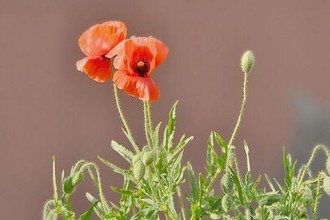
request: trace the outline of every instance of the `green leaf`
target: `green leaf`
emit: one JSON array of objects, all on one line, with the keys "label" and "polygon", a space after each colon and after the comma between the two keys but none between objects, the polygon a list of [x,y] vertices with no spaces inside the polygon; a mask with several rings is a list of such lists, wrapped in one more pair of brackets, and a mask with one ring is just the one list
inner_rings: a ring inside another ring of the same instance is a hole
[{"label": "green leaf", "polygon": [[115,140],[111,141],[111,146],[113,149],[114,150],[126,160],[130,163],[132,162],[133,154],[132,152],[127,149],[127,148],[119,144],[115,141],[113,141]]},{"label": "green leaf", "polygon": [[195,202],[199,201],[199,190],[194,171],[190,163],[188,162],[187,166],[189,179],[189,182],[192,194],[193,200]]},{"label": "green leaf", "polygon": [[241,183],[237,174],[230,166],[229,169],[232,175],[234,183],[236,186],[238,193],[239,199],[242,205],[243,204],[245,203],[243,195],[243,189]]},{"label": "green leaf", "polygon": [[94,211],[94,207],[96,207],[98,203],[98,201],[94,202],[90,208],[84,213],[81,215],[80,215],[79,219],[82,220],[90,220]]},{"label": "green leaf", "polygon": [[174,151],[172,155],[171,154],[170,162],[174,159],[183,151],[185,146],[190,142],[194,139],[193,138],[192,136],[186,139],[183,139],[186,137],[183,135],[180,141]]},{"label": "green leaf", "polygon": [[160,127],[162,122],[159,122],[155,128],[154,130],[152,139],[153,139],[154,146],[158,147],[159,145],[159,133]]},{"label": "green leaf", "polygon": [[113,169],[113,171],[119,174],[121,174],[126,177],[130,177],[130,171],[127,170],[119,167],[113,164],[109,161],[100,157],[99,155],[98,158],[98,159],[106,165]]},{"label": "green leaf", "polygon": [[157,211],[156,209],[146,208],[148,209],[143,209],[138,212],[133,216],[132,215],[131,220],[136,220],[145,218],[146,219],[154,219],[155,214],[156,216]]},{"label": "green leaf", "polygon": [[218,157],[214,149],[214,137],[212,131],[211,133],[208,140],[207,147],[206,165],[207,172],[209,176],[213,177],[215,174],[217,170],[217,166],[216,161],[218,158],[216,157]]},{"label": "green leaf", "polygon": [[294,178],[296,162],[292,163],[292,159],[290,155],[291,154],[286,153],[285,149],[283,149],[283,158],[285,173],[285,178],[284,180],[286,188],[289,189],[293,186],[293,181],[295,177]]},{"label": "green leaf", "polygon": [[173,148],[172,147],[175,130],[176,120],[176,109],[178,102],[177,100],[173,105],[169,113],[169,117],[167,125],[164,131],[163,144],[163,146],[167,149]]},{"label": "green leaf", "polygon": [[221,147],[222,153],[226,153],[228,152],[229,148],[226,142],[225,141],[218,132],[213,132],[214,134],[215,139],[218,145]]},{"label": "green leaf", "polygon": [[86,192],[86,197],[88,201],[94,205],[95,203],[96,205],[94,207],[99,214],[103,216],[105,215],[105,212],[102,207],[98,200],[92,195],[90,193]]}]

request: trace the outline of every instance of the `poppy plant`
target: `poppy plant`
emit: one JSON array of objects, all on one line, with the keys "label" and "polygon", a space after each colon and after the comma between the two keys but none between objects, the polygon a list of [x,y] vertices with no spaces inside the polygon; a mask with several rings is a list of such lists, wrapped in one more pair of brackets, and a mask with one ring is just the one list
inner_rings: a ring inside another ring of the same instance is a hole
[{"label": "poppy plant", "polygon": [[79,39],[79,45],[82,51],[86,56],[86,57],[77,62],[76,66],[78,70],[85,73],[92,79],[98,82],[103,82],[108,81],[112,74],[111,69],[110,57],[105,57],[105,55],[111,51],[117,44],[125,39],[127,33],[127,29],[124,23],[117,21],[109,21],[101,24],[94,25],[84,32]]},{"label": "poppy plant", "polygon": [[114,75],[113,80],[114,84],[120,89],[124,90],[128,94],[141,100],[156,101],[159,97],[160,93],[158,87],[151,76],[155,68],[161,64],[166,58],[168,53],[168,49],[164,43],[150,36],[151,37],[133,37],[122,42],[116,46],[116,47],[105,56],[110,58],[115,56],[113,64],[117,70]]}]

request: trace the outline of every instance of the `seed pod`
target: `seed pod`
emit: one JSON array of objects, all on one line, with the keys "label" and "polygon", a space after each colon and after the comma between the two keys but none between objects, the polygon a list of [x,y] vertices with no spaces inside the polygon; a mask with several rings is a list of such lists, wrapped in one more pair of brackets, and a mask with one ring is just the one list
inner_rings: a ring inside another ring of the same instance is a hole
[{"label": "seed pod", "polygon": [[137,160],[133,166],[133,174],[136,179],[139,180],[143,178],[145,171],[145,167],[143,163],[139,160],[138,161]]},{"label": "seed pod", "polygon": [[153,162],[155,155],[155,151],[146,151],[148,152],[144,152],[142,160],[144,165],[147,166],[151,163]]},{"label": "seed pod", "polygon": [[222,209],[226,212],[228,212],[230,208],[231,204],[231,203],[230,199],[228,195],[224,195],[221,202],[222,205]]},{"label": "seed pod", "polygon": [[254,65],[255,59],[253,52],[248,50],[249,51],[244,52],[243,56],[242,54],[241,63],[241,68],[244,73],[248,74],[252,69]]},{"label": "seed pod", "polygon": [[83,172],[77,172],[72,178],[72,184],[75,186],[79,185],[83,180],[84,179],[84,175]]},{"label": "seed pod", "polygon": [[74,191],[75,187],[73,183],[72,182],[72,178],[70,177],[66,177],[63,181],[63,183],[62,188],[65,194],[70,194]]},{"label": "seed pod", "polygon": [[230,193],[232,192],[234,187],[233,180],[232,176],[230,174],[226,173],[225,173],[222,178],[221,182],[222,188],[225,193]]},{"label": "seed pod", "polygon": [[330,196],[330,178],[329,176],[325,176],[323,180],[323,189],[328,196]]},{"label": "seed pod", "polygon": [[330,175],[330,157],[328,157],[326,163],[326,169],[329,175]]}]

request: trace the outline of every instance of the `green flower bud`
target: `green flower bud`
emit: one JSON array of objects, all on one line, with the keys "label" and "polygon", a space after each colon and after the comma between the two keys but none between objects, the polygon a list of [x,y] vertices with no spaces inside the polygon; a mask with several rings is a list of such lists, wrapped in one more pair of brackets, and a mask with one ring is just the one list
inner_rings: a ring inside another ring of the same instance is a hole
[{"label": "green flower bud", "polygon": [[248,74],[252,69],[254,65],[255,59],[253,52],[248,50],[249,51],[244,52],[243,56],[242,54],[241,63],[241,68],[244,73]]},{"label": "green flower bud", "polygon": [[273,195],[269,195],[266,199],[266,201],[265,205],[270,206],[274,204],[275,203],[280,201],[280,195],[276,194],[271,194]]},{"label": "green flower bud", "polygon": [[141,153],[137,153],[137,154],[133,156],[133,157],[132,161],[133,167],[136,162],[141,160]]},{"label": "green flower bud", "polygon": [[136,179],[139,180],[143,178],[145,171],[145,167],[141,160],[139,160],[135,162],[133,166],[133,174]]},{"label": "green flower bud", "polygon": [[222,209],[226,212],[228,212],[231,206],[231,202],[230,199],[228,195],[224,195],[221,202],[222,206]]},{"label": "green flower bud", "polygon": [[234,187],[233,179],[231,175],[227,173],[225,173],[222,178],[221,182],[222,188],[225,193],[231,193],[233,191]]},{"label": "green flower bud", "polygon": [[76,186],[80,184],[82,182],[84,178],[84,176],[83,172],[77,172],[72,178],[72,182],[74,186]]},{"label": "green flower bud", "polygon": [[142,160],[144,165],[147,166],[151,163],[153,162],[155,155],[155,151],[146,151],[148,152],[144,152]]},{"label": "green flower bud", "polygon": [[329,175],[330,175],[330,157],[328,157],[326,163],[326,169]]},{"label": "green flower bud", "polygon": [[312,192],[310,188],[306,186],[303,190],[303,204],[307,207],[312,206],[314,204],[314,200]]},{"label": "green flower bud", "polygon": [[323,189],[328,196],[330,196],[330,178],[329,176],[325,176],[323,180]]},{"label": "green flower bud", "polygon": [[65,194],[70,194],[75,190],[75,186],[72,181],[72,178],[70,177],[66,177],[65,179],[64,177],[62,188]]}]

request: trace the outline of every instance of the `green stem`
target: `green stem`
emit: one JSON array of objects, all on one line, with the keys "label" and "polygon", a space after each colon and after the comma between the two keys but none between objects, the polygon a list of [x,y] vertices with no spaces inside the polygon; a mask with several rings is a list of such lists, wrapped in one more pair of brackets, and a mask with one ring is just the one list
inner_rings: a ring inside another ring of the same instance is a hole
[{"label": "green stem", "polygon": [[234,129],[229,142],[228,144],[230,152],[229,153],[229,157],[227,161],[227,165],[231,166],[232,160],[231,161],[232,157],[234,162],[238,178],[241,180],[241,177],[239,168],[238,163],[235,152],[232,148],[232,143],[233,143],[238,132],[238,130],[241,124],[242,118],[243,117],[247,101],[247,91],[248,77],[248,73],[245,73],[244,71],[243,90],[243,97],[241,106],[238,118]]},{"label": "green stem", "polygon": [[246,73],[244,73],[243,90],[243,98],[239,115],[237,120],[236,125],[233,132],[229,142],[228,145],[230,147],[235,139],[236,135],[237,135],[238,129],[241,123],[241,122],[244,112],[247,100],[247,90],[248,74]]},{"label": "green stem", "polygon": [[[43,219],[50,219],[52,218],[48,217],[54,213],[54,208],[56,207],[56,203],[55,205],[54,200],[49,200],[45,203],[43,211]],[[53,206],[53,208],[50,207]]]},{"label": "green stem", "polygon": [[152,143],[151,141],[152,137],[150,127],[150,123],[149,118],[151,117],[147,116],[151,113],[148,110],[148,101],[143,101],[143,106],[144,118],[144,122],[145,134],[149,150],[150,149],[152,148]]},{"label": "green stem", "polygon": [[65,195],[66,203],[66,208],[70,211],[72,211],[72,204],[71,195],[69,194],[67,195]]},{"label": "green stem", "polygon": [[133,147],[138,154],[139,150],[139,149],[134,139],[131,131],[130,130],[121,108],[120,101],[118,93],[118,90],[116,86],[114,84],[114,93],[117,109],[120,116],[120,117],[125,129],[126,134],[127,133],[129,141],[130,141]]},{"label": "green stem", "polygon": [[177,190],[179,201],[180,206],[182,215],[183,216],[183,220],[186,220],[186,217],[184,209],[183,197],[182,196],[181,187],[179,186],[178,185]]},{"label": "green stem", "polygon": [[56,159],[54,155],[53,156],[52,158],[53,162],[53,169],[52,167],[53,171],[52,169],[53,173],[53,191],[54,189],[53,196],[54,200],[57,205],[58,197],[57,187],[56,172]]},{"label": "green stem", "polygon": [[[244,73],[243,90],[243,97],[240,112],[234,129],[229,142],[228,145],[229,149],[227,163],[226,167],[231,166],[232,166],[232,159],[234,160],[235,166],[239,179],[241,179],[237,159],[235,155],[235,152],[233,147],[231,146],[233,142],[234,141],[240,125],[241,123],[245,108],[247,101],[247,89],[248,77],[248,73]],[[220,173],[219,169],[215,174],[215,175],[211,177],[210,183],[207,189],[207,191],[208,193],[210,189]]]},{"label": "green stem", "polygon": [[[97,178],[97,187],[98,189],[101,202],[102,205],[105,212],[107,213],[109,211],[109,207],[103,192],[101,180],[99,169],[96,164],[91,162],[87,162],[87,163],[83,165],[80,169],[81,172],[85,171],[83,170],[90,168],[88,167],[93,167],[95,169]],[[93,176],[92,179],[94,178]]]},{"label": "green stem", "polygon": [[318,178],[317,185],[317,189],[316,193],[314,206],[313,211],[313,220],[316,220],[317,216],[318,205],[320,197],[320,189],[321,175],[323,174],[319,173]]},{"label": "green stem", "polygon": [[299,187],[302,183],[303,179],[306,174],[307,170],[310,168],[311,164],[315,157],[317,152],[321,150],[323,150],[327,156],[328,157],[330,156],[330,152],[329,151],[325,146],[326,145],[319,145],[315,146],[313,150],[310,158],[306,165],[306,166],[303,167],[303,170],[301,174],[299,172],[298,177],[298,185]]}]

